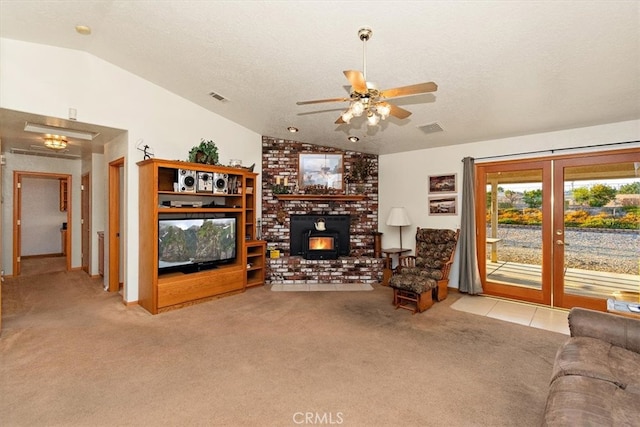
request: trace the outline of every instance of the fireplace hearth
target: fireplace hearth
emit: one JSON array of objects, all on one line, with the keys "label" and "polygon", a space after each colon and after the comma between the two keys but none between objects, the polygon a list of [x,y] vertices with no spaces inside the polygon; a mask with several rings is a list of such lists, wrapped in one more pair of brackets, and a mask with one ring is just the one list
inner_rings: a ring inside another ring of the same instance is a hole
[{"label": "fireplace hearth", "polygon": [[290,251],[291,255],[299,255],[307,259],[313,260],[336,259],[340,256],[349,256],[350,252],[350,215],[328,215],[324,216],[320,215],[307,214],[305,215],[291,215],[290,220]]}]

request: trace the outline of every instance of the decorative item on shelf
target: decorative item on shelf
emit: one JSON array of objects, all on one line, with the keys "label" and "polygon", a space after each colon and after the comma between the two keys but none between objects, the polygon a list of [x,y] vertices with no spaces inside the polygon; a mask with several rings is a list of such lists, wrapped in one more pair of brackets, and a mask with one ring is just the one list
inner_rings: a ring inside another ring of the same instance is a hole
[{"label": "decorative item on shelf", "polygon": [[258,240],[262,240],[262,220],[261,218],[257,218],[256,221],[256,239]]},{"label": "decorative item on shelf", "polygon": [[310,185],[303,187],[303,191],[305,194],[326,195],[335,195],[341,192],[337,189],[333,188],[323,185],[317,184],[319,185]]},{"label": "decorative item on shelf", "polygon": [[189,152],[189,156],[188,161],[194,163],[198,163],[212,165],[217,165],[219,158],[218,149],[215,143],[211,140],[206,140],[202,139],[199,145],[193,147]]},{"label": "decorative item on shelf", "polygon": [[273,194],[289,194],[289,189],[284,185],[280,184],[276,184],[272,186],[272,190]]},{"label": "decorative item on shelf", "polygon": [[283,180],[280,176],[276,176],[276,184],[272,186],[272,190],[273,194],[289,194],[290,192],[288,186],[288,178],[286,177],[285,176]]},{"label": "decorative item on shelf", "polygon": [[237,167],[238,168],[242,167],[242,160],[238,159],[231,159],[229,165],[229,166],[233,167]]}]

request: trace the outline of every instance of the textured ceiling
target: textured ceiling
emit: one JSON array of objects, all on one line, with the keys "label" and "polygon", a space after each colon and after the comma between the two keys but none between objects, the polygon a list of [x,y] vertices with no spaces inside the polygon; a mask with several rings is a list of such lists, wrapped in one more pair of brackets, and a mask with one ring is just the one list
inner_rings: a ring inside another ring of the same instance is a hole
[{"label": "textured ceiling", "polygon": [[[615,122],[640,118],[640,1],[170,1],[0,1],[0,37],[84,50],[144,78],[260,134],[380,154],[405,151]],[[367,45],[367,77],[382,89],[431,81],[438,83],[437,93],[394,99],[394,103],[414,113],[406,120],[389,119],[374,129],[355,119],[348,125],[333,124],[346,104],[337,103],[297,106],[296,101],[346,96],[348,87],[342,70],[362,69],[362,43],[356,35],[361,26],[371,26],[374,35]],[[93,30],[90,36],[80,36],[73,30],[76,24],[89,25]],[[438,123],[444,131],[428,134],[419,127]],[[213,90],[229,100],[223,104],[207,95]],[[286,131],[287,126],[297,126],[301,131],[294,136]],[[361,138],[356,144],[346,141],[349,134]]]}]

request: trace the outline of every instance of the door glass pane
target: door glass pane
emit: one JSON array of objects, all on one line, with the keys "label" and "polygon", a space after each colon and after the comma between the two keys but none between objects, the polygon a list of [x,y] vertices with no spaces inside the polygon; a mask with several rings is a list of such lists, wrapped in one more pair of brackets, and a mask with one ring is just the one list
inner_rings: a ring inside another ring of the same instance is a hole
[{"label": "door glass pane", "polygon": [[632,162],[622,163],[602,164],[568,167],[564,167],[564,243],[564,293],[597,298],[640,302],[640,237],[640,164]]},{"label": "door glass pane", "polygon": [[542,288],[542,171],[538,169],[487,173],[486,204],[486,242],[487,246],[486,277],[487,281],[514,286],[530,288],[538,290]]}]

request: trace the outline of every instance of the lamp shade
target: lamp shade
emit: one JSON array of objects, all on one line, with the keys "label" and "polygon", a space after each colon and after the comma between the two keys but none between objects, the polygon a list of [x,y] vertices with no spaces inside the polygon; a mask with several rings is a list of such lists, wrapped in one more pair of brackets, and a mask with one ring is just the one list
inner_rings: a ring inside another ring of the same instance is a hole
[{"label": "lamp shade", "polygon": [[393,226],[406,226],[411,224],[411,222],[407,212],[404,207],[392,207],[386,222],[386,225]]}]

